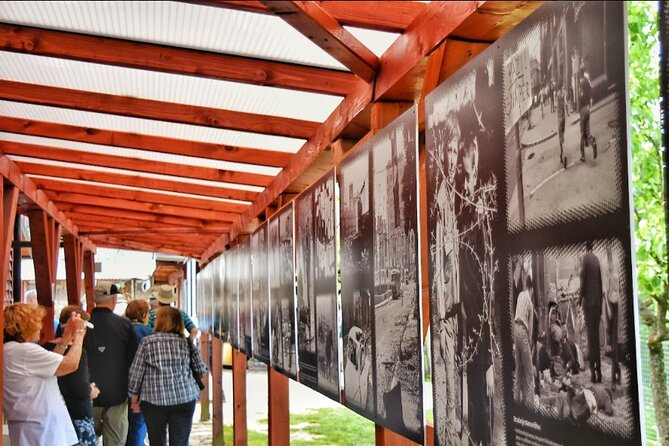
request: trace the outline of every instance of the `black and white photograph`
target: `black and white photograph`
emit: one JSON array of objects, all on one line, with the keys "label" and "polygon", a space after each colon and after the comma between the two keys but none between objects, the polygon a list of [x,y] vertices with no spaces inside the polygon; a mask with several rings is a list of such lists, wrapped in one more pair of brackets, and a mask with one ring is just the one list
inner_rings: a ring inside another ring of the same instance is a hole
[{"label": "black and white photograph", "polygon": [[337,308],[337,270],[336,255],[337,251],[336,242],[335,183],[334,171],[332,171],[314,185],[313,201],[314,207],[314,247],[315,269],[316,311],[316,342],[318,354],[318,387],[322,393],[334,399],[339,402],[339,328]]},{"label": "black and white photograph", "polygon": [[239,296],[238,300],[239,308],[239,351],[246,353],[249,358],[252,354],[252,342],[251,338],[252,334],[252,328],[250,305],[251,307],[251,273],[252,269],[251,258],[250,239],[248,238],[237,247],[238,263]]},{"label": "black and white photograph", "polygon": [[626,151],[624,66],[625,40],[622,32],[624,2],[551,2],[515,29],[518,36],[504,52],[503,73],[508,229],[513,233],[606,214],[621,209],[623,196],[622,163]]},{"label": "black and white photograph", "polygon": [[269,274],[270,296],[270,315],[271,363],[274,368],[292,378],[296,378],[297,368],[296,362],[295,323],[293,233],[292,204],[282,209],[269,220]]},{"label": "black and white photograph", "polygon": [[342,162],[338,174],[338,181],[340,189],[341,217],[341,287],[342,309],[344,390],[346,406],[371,419],[375,419],[376,412],[375,405],[374,358],[375,340],[373,336],[373,292],[374,286],[373,269],[373,227],[371,203],[370,164],[369,146],[365,146]]},{"label": "black and white photograph", "polygon": [[252,329],[253,335],[253,342],[252,351],[255,358],[267,364],[270,364],[270,327],[269,312],[268,255],[267,230],[268,226],[266,222],[258,228],[251,236],[252,270],[252,293],[253,325]]},{"label": "black and white photograph", "polygon": [[373,296],[375,337],[378,341],[375,349],[377,419],[379,423],[404,436],[418,442],[423,440],[423,401],[422,352],[418,272],[417,138],[416,108],[411,108],[386,127],[370,141],[372,160],[372,182],[373,186],[372,205],[374,220],[374,247],[373,254],[374,288]]},{"label": "black and white photograph", "polygon": [[501,328],[498,296],[503,296],[498,273],[500,256],[496,243],[499,237],[498,176],[501,172],[503,133],[499,112],[501,108],[501,73],[489,51],[481,55],[426,97],[426,144],[428,236],[432,361],[432,381],[434,404],[435,445],[502,445],[507,443],[504,398],[504,375]]},{"label": "black and white photograph", "polygon": [[313,188],[309,188],[298,197],[295,202],[296,240],[296,246],[297,310],[298,351],[300,370],[300,382],[315,389],[318,383],[318,377],[316,317],[315,273],[314,268],[314,195]]},{"label": "black and white photograph", "polygon": [[201,330],[207,330],[211,329],[211,324],[209,312],[210,307],[209,302],[211,291],[210,289],[211,285],[208,279],[208,270],[205,266],[197,275],[197,286],[198,300],[197,304],[198,320],[198,325]]},{"label": "black and white photograph", "polygon": [[[540,414],[559,422],[553,431],[554,439],[564,441],[565,432],[597,431],[611,436],[610,440],[633,440],[636,422],[633,398],[636,394],[635,370],[634,333],[629,276],[622,242],[616,239],[604,239],[528,252],[511,257],[509,266],[511,310],[515,362],[513,396],[518,414]],[[545,436],[551,434],[543,422]]]},{"label": "black and white photograph", "polygon": [[228,333],[227,320],[227,306],[225,288],[225,266],[224,258],[225,254],[222,254],[211,261],[210,266],[212,277],[213,330],[214,336],[227,340]]},{"label": "black and white photograph", "polygon": [[239,349],[238,295],[238,280],[237,249],[233,249],[226,252],[224,257],[225,269],[225,279],[224,283],[225,297],[225,308],[227,332],[227,338],[233,348]]}]

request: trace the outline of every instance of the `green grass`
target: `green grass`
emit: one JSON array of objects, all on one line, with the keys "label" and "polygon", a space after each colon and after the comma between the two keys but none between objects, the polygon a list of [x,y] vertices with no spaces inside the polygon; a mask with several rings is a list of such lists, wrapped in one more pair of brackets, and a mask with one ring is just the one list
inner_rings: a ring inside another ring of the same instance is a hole
[{"label": "green grass", "polygon": [[[305,414],[291,414],[290,420],[291,428],[291,446],[314,446],[318,445],[323,446],[327,445],[338,446],[373,446],[375,441],[375,430],[374,423],[345,408],[339,409],[320,409],[311,411]],[[248,446],[266,446],[268,441],[266,432],[248,431]],[[224,432],[225,444],[233,444],[233,433],[232,426],[224,426]],[[258,420],[265,424],[268,420]]]}]

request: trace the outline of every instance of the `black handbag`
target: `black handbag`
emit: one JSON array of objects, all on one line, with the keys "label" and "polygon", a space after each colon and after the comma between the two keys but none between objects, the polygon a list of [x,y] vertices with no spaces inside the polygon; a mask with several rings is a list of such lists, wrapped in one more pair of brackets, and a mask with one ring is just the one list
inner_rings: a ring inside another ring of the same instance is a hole
[{"label": "black handbag", "polygon": [[198,387],[201,391],[205,389],[205,385],[202,382],[201,377],[197,375],[197,373],[194,362],[194,356],[196,353],[195,349],[190,339],[186,339],[190,355],[190,359],[189,363],[192,376],[194,379]]}]

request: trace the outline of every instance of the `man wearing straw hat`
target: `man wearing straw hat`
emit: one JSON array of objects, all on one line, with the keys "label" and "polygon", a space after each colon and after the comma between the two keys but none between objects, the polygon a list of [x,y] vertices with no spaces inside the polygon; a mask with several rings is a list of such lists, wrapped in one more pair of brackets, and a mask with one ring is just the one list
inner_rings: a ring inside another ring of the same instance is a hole
[{"label": "man wearing straw hat", "polygon": [[[164,284],[159,286],[155,296],[158,303],[158,307],[163,306],[169,306],[176,301],[177,297],[171,285],[167,284]],[[199,330],[188,315],[184,310],[179,310],[184,320],[186,330],[189,332],[189,337],[191,340],[195,339]],[[153,327],[157,310],[152,308],[149,313],[148,326]]]}]

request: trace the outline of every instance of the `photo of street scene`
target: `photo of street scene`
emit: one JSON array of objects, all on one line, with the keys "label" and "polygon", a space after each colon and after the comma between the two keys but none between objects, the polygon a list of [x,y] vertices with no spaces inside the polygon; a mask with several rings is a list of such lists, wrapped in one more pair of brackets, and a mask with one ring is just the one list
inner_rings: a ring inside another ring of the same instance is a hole
[{"label": "photo of street scene", "polygon": [[373,312],[372,293],[374,286],[372,269],[373,231],[372,212],[370,200],[370,182],[369,148],[368,145],[342,162],[338,174],[338,181],[341,193],[341,272],[342,318],[344,356],[343,360],[345,405],[371,419],[375,419],[375,408],[374,357],[375,341],[373,337]]},{"label": "photo of street scene", "polygon": [[271,363],[273,367],[292,378],[296,378],[297,370],[295,348],[295,322],[293,238],[293,222],[292,205],[288,205],[269,220],[269,263],[270,311],[271,317],[270,328],[271,350]]},{"label": "photo of street scene", "polygon": [[502,445],[507,443],[506,436],[503,375],[499,303],[500,290],[498,272],[500,255],[494,242],[498,236],[498,177],[494,172],[501,159],[502,125],[499,115],[501,101],[499,72],[492,57],[482,54],[468,65],[469,69],[441,85],[426,98],[426,122],[428,237],[428,265],[430,289],[432,359],[432,378],[434,405],[435,445]]},{"label": "photo of street scene", "polygon": [[528,252],[510,259],[510,291],[515,363],[513,391],[516,406],[565,422],[565,426],[585,426],[628,440],[632,439],[636,424],[633,399],[635,394],[634,332],[627,278],[623,245],[615,238]]},{"label": "photo of street scene", "polygon": [[210,262],[212,277],[212,290],[213,330],[214,336],[227,340],[227,326],[224,326],[226,314],[226,306],[224,284],[224,275],[222,258],[225,254],[222,254]]},{"label": "photo of street scene", "polygon": [[222,263],[225,274],[224,284],[225,298],[225,318],[227,329],[227,338],[233,348],[239,348],[238,298],[238,276],[237,253],[237,249],[233,249],[226,252]]},{"label": "photo of street scene", "polygon": [[417,133],[416,108],[411,108],[370,141],[372,161],[372,181],[373,187],[372,204],[374,223],[374,248],[373,253],[374,287],[373,297],[376,347],[375,353],[377,422],[410,439],[420,442],[423,438],[423,406],[422,351],[418,279],[417,184]]},{"label": "photo of street scene", "polygon": [[318,379],[316,344],[316,297],[314,289],[315,276],[314,265],[314,238],[313,189],[309,188],[298,197],[295,201],[296,239],[296,254],[297,262],[296,266],[297,288],[297,313],[298,353],[300,369],[300,382],[313,388],[317,387]]},{"label": "photo of street scene", "polygon": [[248,238],[239,244],[237,248],[238,263],[239,297],[238,301],[239,307],[239,330],[240,336],[239,345],[240,351],[245,353],[251,357],[251,338],[252,334],[251,327],[250,305],[251,301],[251,273],[252,267],[251,262],[250,239]]},{"label": "photo of street scene", "polygon": [[296,379],[297,373],[295,298],[294,247],[294,233],[293,210],[292,203],[278,213],[279,229],[279,258],[280,262],[279,291],[281,310],[282,356],[281,367],[289,377]]},{"label": "photo of street scene", "polygon": [[335,194],[335,182],[334,171],[332,171],[313,186],[314,208],[314,243],[316,306],[316,343],[318,354],[318,386],[321,392],[339,402],[339,330],[337,310],[337,280],[336,247]]},{"label": "photo of street scene", "polygon": [[268,261],[267,228],[268,224],[264,223],[251,235],[252,271],[252,293],[253,325],[252,329],[253,335],[253,344],[252,348],[254,357],[259,360],[268,364],[270,363],[269,315]]},{"label": "photo of street scene", "polygon": [[623,61],[626,43],[622,35],[622,4],[613,2],[554,2],[539,19],[533,21],[524,35],[505,51],[503,64],[504,90],[504,104],[508,229],[514,233],[610,213],[622,207],[623,163],[626,151],[624,73]]}]

